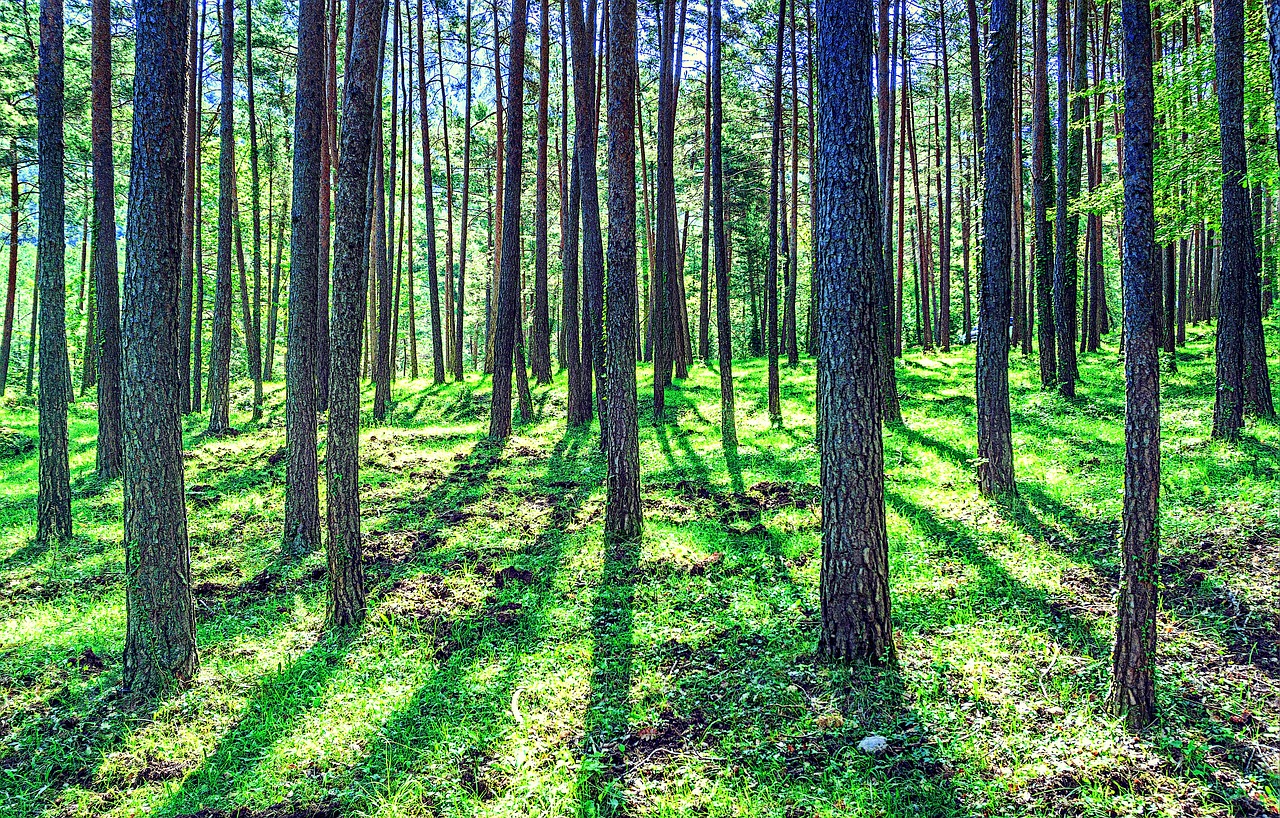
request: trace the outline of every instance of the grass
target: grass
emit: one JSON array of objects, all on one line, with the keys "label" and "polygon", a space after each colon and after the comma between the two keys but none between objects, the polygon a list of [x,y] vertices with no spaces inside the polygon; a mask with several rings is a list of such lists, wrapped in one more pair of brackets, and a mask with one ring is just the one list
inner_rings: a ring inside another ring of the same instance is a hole
[{"label": "grass", "polygon": [[[1208,440],[1213,378],[1212,335],[1193,329],[1176,376],[1165,376],[1159,696],[1161,723],[1135,738],[1105,711],[1123,469],[1123,386],[1115,349],[1083,357],[1081,398],[1072,402],[1038,389],[1036,364],[1015,354],[1011,376],[1019,499],[991,504],[976,494],[972,352],[907,357],[898,366],[907,426],[885,432],[894,616],[902,669],[881,675],[814,662],[820,537],[811,360],[783,372],[784,423],[767,423],[763,361],[737,364],[739,452],[729,463],[719,447],[718,373],[700,364],[668,397],[670,421],[656,426],[642,397],[640,430],[647,533],[639,547],[606,548],[601,539],[604,463],[592,432],[565,432],[563,380],[534,392],[539,416],[500,448],[485,441],[488,383],[477,376],[443,387],[399,381],[391,421],[363,431],[360,457],[370,615],[356,634],[324,634],[324,554],[283,561],[278,552],[283,500],[283,387],[269,384],[264,420],[250,424],[245,386],[232,404],[241,435],[206,441],[201,416],[186,419],[187,493],[202,670],[195,686],[148,705],[119,696],[124,619],[119,486],[93,480],[94,407],[82,398],[71,410],[75,540],[41,551],[33,546],[36,455],[17,438],[35,436],[36,415],[27,401],[0,410],[0,816],[321,816],[710,815],[715,816],[1272,815],[1280,804],[1280,455],[1280,427],[1254,422],[1234,447]],[[854,748],[869,733],[888,737],[890,752],[872,759]]]}]

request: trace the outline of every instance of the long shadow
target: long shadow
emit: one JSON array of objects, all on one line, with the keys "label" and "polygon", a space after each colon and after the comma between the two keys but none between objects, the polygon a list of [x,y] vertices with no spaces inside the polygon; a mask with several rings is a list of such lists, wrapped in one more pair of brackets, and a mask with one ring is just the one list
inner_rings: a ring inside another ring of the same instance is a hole
[{"label": "long shadow", "polygon": [[[1032,623],[1067,648],[1095,659],[1104,658],[1109,652],[1108,634],[1102,633],[1097,624],[1082,618],[1052,599],[1046,591],[1026,584],[1010,574],[1002,564],[984,551],[977,535],[965,526],[946,519],[889,489],[886,493],[886,503],[922,534],[949,549],[978,571],[980,582],[968,591],[972,603],[977,607],[991,608],[993,612],[1008,612],[1008,606],[1027,616]],[[933,619],[932,614],[923,614],[919,619]]]},{"label": "long shadow", "polygon": [[577,787],[581,815],[615,816],[627,814],[625,783],[628,762],[625,740],[628,732],[633,658],[633,624],[636,577],[640,551],[638,541],[605,544],[604,563],[592,606],[592,677]]}]

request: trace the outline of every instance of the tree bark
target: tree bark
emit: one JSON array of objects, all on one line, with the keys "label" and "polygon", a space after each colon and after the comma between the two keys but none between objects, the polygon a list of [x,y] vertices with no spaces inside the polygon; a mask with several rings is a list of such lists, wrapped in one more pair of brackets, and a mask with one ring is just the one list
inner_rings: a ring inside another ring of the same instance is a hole
[{"label": "tree bark", "polygon": [[[95,0],[92,5],[92,132],[94,199],[94,282],[96,293],[95,335],[98,345],[98,425],[97,474],[102,481],[112,480],[121,474],[123,451],[121,421],[121,350],[119,304],[118,257],[116,234],[114,174],[112,141],[111,86],[112,68],[109,0]],[[86,346],[86,356],[92,355]]]},{"label": "tree bark", "polygon": [[185,365],[175,353],[179,318],[183,184],[183,99],[185,87],[187,3],[170,0],[138,0],[135,6],[137,24],[128,231],[124,288],[122,397],[125,573],[127,623],[123,667],[123,687],[145,697],[196,680],[198,666],[183,474],[179,369]]},{"label": "tree bark", "polygon": [[1079,214],[1071,211],[1080,192],[1083,143],[1083,131],[1073,125],[1083,122],[1087,101],[1076,95],[1085,91],[1085,18],[1083,0],[1075,0],[1075,33],[1068,42],[1069,25],[1066,0],[1057,0],[1057,27],[1059,34],[1058,64],[1057,189],[1055,228],[1054,306],[1059,389],[1065,397],[1073,397],[1078,376],[1075,342],[1078,322],[1077,303],[1077,285]]},{"label": "tree bark", "polygon": [[780,224],[779,209],[781,174],[782,109],[781,104],[782,69],[786,10],[786,0],[779,0],[776,41],[772,109],[772,127],[768,226],[769,230],[764,289],[765,328],[767,363],[767,391],[768,411],[771,423],[781,423],[778,334],[778,261]]},{"label": "tree bark", "polygon": [[885,522],[883,451],[880,417],[879,379],[857,375],[874,367],[880,351],[876,287],[885,258],[879,243],[883,217],[877,187],[870,72],[873,43],[871,4],[821,0],[817,3],[818,65],[818,220],[815,226],[817,279],[820,290],[818,384],[823,525],[820,588],[822,622],[817,652],[822,656],[841,661],[883,665],[896,663],[890,611],[888,545]]},{"label": "tree bark", "polygon": [[569,394],[569,424],[574,425],[589,423],[593,413],[592,392],[596,350],[600,345],[600,303],[603,280],[603,250],[599,214],[599,198],[596,172],[595,31],[596,0],[586,0],[585,7],[575,0],[568,0],[573,62],[575,115],[574,176],[579,192],[578,209],[581,215],[581,225],[583,320],[580,330],[580,375],[577,394]]},{"label": "tree bark", "polygon": [[1041,383],[1043,388],[1054,388],[1057,383],[1056,328],[1053,300],[1053,281],[1054,259],[1053,232],[1048,219],[1048,210],[1055,193],[1052,152],[1049,140],[1047,17],[1048,0],[1034,0],[1035,27],[1033,53],[1033,142],[1032,163],[1036,288],[1036,299],[1039,316],[1037,327],[1037,342]]},{"label": "tree bark", "polygon": [[1012,144],[1013,70],[1016,22],[1015,0],[993,0],[991,13],[990,58],[985,113],[990,129],[984,152],[984,178],[982,277],[979,299],[979,330],[977,356],[978,472],[979,489],[986,497],[1016,492],[1012,447],[1008,376],[1011,244],[1008,240],[1012,206]]},{"label": "tree bark", "polygon": [[293,173],[291,236],[288,337],[286,356],[286,444],[287,448],[284,549],[294,555],[308,553],[320,545],[318,486],[316,368],[317,281],[320,255],[319,210],[328,205],[320,199],[320,181],[325,169],[322,160],[325,117],[325,0],[302,0],[299,10],[298,58],[295,93]]},{"label": "tree bark", "polygon": [[727,457],[736,455],[737,442],[732,369],[732,319],[729,300],[730,277],[728,243],[726,239],[723,154],[722,42],[721,0],[710,0],[708,36],[712,103],[710,139],[711,175],[711,199],[714,241],[718,360],[721,398],[721,438]]},{"label": "tree bark", "polygon": [[505,136],[506,140],[502,217],[505,222],[503,232],[506,238],[501,241],[501,266],[497,283],[496,321],[494,331],[494,358],[489,437],[495,440],[503,440],[510,436],[512,427],[511,390],[517,331],[520,326],[519,311],[520,289],[520,230],[523,154],[524,106],[524,70],[527,24],[527,0],[512,0],[510,53],[511,69],[508,75],[508,113]]},{"label": "tree bark", "polygon": [[65,236],[64,129],[63,125],[64,33],[62,0],[41,0],[39,60],[37,83],[38,160],[39,168],[39,214],[38,255],[40,388],[38,397],[39,475],[37,515],[37,542],[44,544],[71,538],[72,530],[68,451],[68,405],[71,389],[65,320]]},{"label": "tree bark", "polygon": [[539,0],[539,75],[537,113],[537,158],[535,220],[535,261],[534,304],[529,358],[534,376],[539,385],[551,382],[549,293],[547,275],[549,247],[547,202],[548,196],[548,139],[550,64],[550,27],[549,0]]},{"label": "tree bark", "polygon": [[252,25],[252,0],[245,0],[246,42],[246,66],[250,167],[250,203],[253,235],[252,258],[252,301],[250,314],[246,319],[251,330],[246,337],[250,374],[254,384],[254,397],[252,418],[255,422],[261,418],[263,390],[262,381],[261,263],[262,249],[259,163],[254,85]]},{"label": "tree bark", "polygon": [[637,16],[635,0],[608,0],[610,27],[608,89],[608,207],[609,223],[606,364],[608,444],[605,537],[610,542],[636,541],[641,535],[642,523],[636,382],[636,298],[635,107],[637,76],[636,49]]},{"label": "tree bark", "polygon": [[1153,90],[1150,6],[1148,0],[1122,0],[1124,84],[1124,183],[1123,258],[1126,400],[1126,443],[1122,541],[1122,566],[1110,700],[1131,729],[1138,730],[1154,722],[1156,702],[1154,684],[1156,638],[1158,523],[1160,476],[1160,401],[1156,306],[1158,286],[1153,191],[1154,94]]},{"label": "tree bark", "polygon": [[232,320],[232,233],[235,208],[234,119],[234,0],[222,0],[221,28],[222,54],[220,125],[218,247],[209,377],[210,421],[206,433],[216,436],[226,433],[229,428],[229,403]]},{"label": "tree bark", "polygon": [[18,151],[16,138],[11,138],[10,149],[11,156],[10,179],[10,220],[8,242],[8,268],[3,333],[0,337],[0,398],[6,393],[11,352],[17,293],[19,210],[19,194]]},{"label": "tree bark", "polygon": [[331,370],[326,462],[329,593],[327,623],[341,629],[363,620],[366,599],[361,552],[358,452],[360,399],[359,363],[368,269],[368,196],[377,91],[384,3],[374,0],[352,0],[351,9],[354,21],[346,71],[335,205],[335,232],[330,349]]}]

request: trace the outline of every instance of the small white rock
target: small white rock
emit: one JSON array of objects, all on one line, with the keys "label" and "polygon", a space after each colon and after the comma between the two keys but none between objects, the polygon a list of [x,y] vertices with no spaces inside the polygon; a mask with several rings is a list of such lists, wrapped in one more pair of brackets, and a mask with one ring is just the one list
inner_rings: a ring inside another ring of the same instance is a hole
[{"label": "small white rock", "polygon": [[861,740],[857,746],[858,751],[871,756],[877,756],[882,754],[888,749],[888,741],[885,737],[877,735],[870,735]]}]

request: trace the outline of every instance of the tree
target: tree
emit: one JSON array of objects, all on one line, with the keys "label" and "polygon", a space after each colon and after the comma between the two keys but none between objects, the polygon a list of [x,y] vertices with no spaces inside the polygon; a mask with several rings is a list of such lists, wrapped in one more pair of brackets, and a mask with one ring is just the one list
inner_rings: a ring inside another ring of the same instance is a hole
[{"label": "tree", "polygon": [[99,478],[105,481],[119,476],[122,466],[120,369],[121,362],[114,179],[111,108],[111,55],[110,0],[95,0],[92,4],[92,126],[94,201],[94,282],[96,286],[96,335],[98,343],[98,420],[97,471]]},{"label": "tree", "polygon": [[729,298],[729,272],[728,244],[726,240],[723,145],[723,89],[721,0],[710,0],[708,36],[711,79],[711,123],[709,152],[711,159],[711,199],[715,268],[718,361],[721,397],[721,428],[722,442],[727,454],[732,456],[737,446],[732,367],[732,331]]},{"label": "tree", "polygon": [[231,336],[232,330],[232,234],[235,208],[234,109],[234,0],[222,0],[221,29],[222,56],[220,116],[220,134],[217,273],[216,277],[208,387],[210,410],[210,420],[207,433],[214,436],[226,433],[229,429]]},{"label": "tree", "polygon": [[[417,9],[417,29],[418,41],[417,60],[421,114],[420,118],[424,159],[424,192],[426,215],[428,258],[427,262],[433,362],[433,384],[440,385],[445,383],[445,363],[439,297],[438,262],[435,208],[434,175],[430,137],[428,96],[429,90],[425,68],[425,43],[423,19],[423,2],[419,2]],[[451,218],[449,228],[451,236]]]},{"label": "tree", "polygon": [[636,376],[636,260],[635,109],[637,74],[636,51],[637,14],[635,0],[609,0],[608,137],[608,209],[609,221],[606,356],[607,411],[608,439],[605,538],[613,542],[638,540],[642,528]]},{"label": "tree", "polygon": [[18,252],[18,234],[20,210],[19,192],[18,151],[16,138],[12,138],[10,144],[10,214],[8,244],[8,268],[3,333],[0,337],[0,398],[4,395],[7,388],[17,294]]},{"label": "tree", "polygon": [[550,35],[549,0],[539,0],[539,73],[537,113],[537,158],[535,220],[535,262],[534,305],[531,334],[530,361],[535,379],[541,384],[551,383],[551,376],[549,304],[547,275],[548,259],[548,227],[547,198],[549,84],[550,80]]},{"label": "tree", "polygon": [[299,6],[298,57],[295,96],[292,199],[294,203],[291,222],[288,342],[286,353],[286,440],[287,450],[284,543],[287,552],[297,554],[307,553],[320,544],[318,483],[316,381],[316,294],[319,271],[319,227],[321,158],[323,131],[325,85],[324,70],[324,0],[303,0]]},{"label": "tree", "polygon": [[1036,288],[1036,300],[1039,319],[1037,326],[1037,343],[1042,388],[1051,388],[1057,384],[1056,343],[1056,325],[1053,307],[1053,275],[1054,267],[1053,232],[1048,219],[1048,209],[1054,194],[1053,164],[1049,140],[1047,13],[1048,0],[1034,0],[1035,28],[1033,50],[1033,110],[1032,179],[1033,191]]},{"label": "tree", "polygon": [[[1126,443],[1122,541],[1122,568],[1110,700],[1132,730],[1145,727],[1155,719],[1154,671],[1156,640],[1158,521],[1160,478],[1160,411],[1157,306],[1159,297],[1153,189],[1154,102],[1150,0],[1122,0],[1124,84],[1124,187],[1123,256],[1126,404]],[[1220,14],[1218,24],[1231,21]]]},{"label": "tree", "polygon": [[37,81],[39,192],[38,262],[40,387],[38,399],[39,419],[39,484],[37,514],[37,541],[43,544],[71,537],[72,530],[68,451],[68,402],[72,388],[67,353],[65,311],[64,93],[63,0],[41,0],[39,62]]},{"label": "tree", "polygon": [[127,623],[122,680],[126,689],[145,696],[195,680],[199,668],[184,492],[179,368],[184,365],[174,350],[178,338],[183,186],[183,122],[186,76],[188,4],[171,0],[137,0],[132,143],[123,320],[123,386],[122,397],[125,572]]},{"label": "tree", "polygon": [[[595,33],[596,0],[565,0],[569,5],[569,20],[573,67],[574,105],[574,141],[572,178],[577,190],[576,198],[571,189],[571,209],[580,215],[582,259],[581,271],[583,310],[583,319],[579,335],[579,377],[575,380],[571,369],[568,402],[568,424],[575,425],[589,423],[592,416],[592,377],[595,349],[599,344],[599,321],[592,321],[593,305],[600,296],[596,290],[603,282],[603,249],[599,216],[599,198],[596,171],[596,140]],[[566,290],[565,303],[572,303]]]},{"label": "tree", "polygon": [[508,116],[506,126],[505,179],[503,211],[505,240],[501,247],[501,265],[497,287],[495,351],[489,437],[501,441],[511,435],[511,389],[517,331],[519,327],[518,309],[520,294],[520,226],[523,158],[524,90],[523,70],[526,47],[527,15],[527,0],[512,0],[510,55],[512,69],[508,77]]},{"label": "tree", "polygon": [[944,176],[942,205],[939,217],[939,307],[938,332],[941,349],[944,353],[950,352],[951,336],[951,248],[952,226],[952,120],[946,9],[945,0],[939,0],[939,37],[941,56],[945,142],[943,149]]},{"label": "tree", "polygon": [[[245,37],[247,106],[249,138],[250,178],[250,202],[252,226],[252,269],[253,273],[251,310],[245,315],[245,321],[250,330],[246,335],[249,368],[254,387],[254,397],[252,419],[256,421],[262,417],[263,377],[261,335],[261,259],[262,255],[259,157],[254,86],[252,0],[245,0]],[[248,288],[243,288],[242,298],[249,296]]]},{"label": "tree", "polygon": [[195,214],[199,193],[196,186],[198,148],[202,138],[200,115],[203,45],[201,22],[196,12],[196,0],[191,0],[187,62],[188,66],[184,164],[185,180],[183,207],[182,260],[179,301],[179,351],[182,361],[179,374],[180,406],[184,414],[199,409],[193,403],[193,386],[195,394],[199,394],[198,375],[193,379],[192,363],[193,345],[192,325],[197,224]]},{"label": "tree", "polygon": [[781,100],[784,22],[786,18],[786,0],[779,0],[772,106],[772,127],[769,204],[769,233],[765,277],[766,347],[768,359],[767,388],[768,411],[771,422],[781,423],[779,371],[777,278],[779,230],[780,226],[779,207],[781,176],[782,107]]},{"label": "tree", "polygon": [[331,370],[326,462],[329,593],[327,620],[332,627],[348,627],[363,619],[366,596],[361,551],[358,467],[360,347],[364,318],[369,232],[367,199],[379,69],[382,4],[376,0],[352,0],[353,26],[346,71],[335,205],[335,231],[330,350]]},{"label": "tree", "polygon": [[881,665],[895,663],[888,581],[888,544],[885,523],[883,447],[881,435],[879,380],[859,373],[874,372],[879,353],[876,286],[885,257],[879,244],[882,215],[878,189],[870,82],[873,30],[870,4],[842,0],[818,0],[817,9],[818,113],[818,190],[815,257],[820,294],[818,380],[823,527],[820,590],[822,618],[818,652],[828,658]]},{"label": "tree", "polygon": [[455,381],[463,380],[463,331],[464,327],[466,266],[468,241],[472,135],[471,125],[473,92],[471,0],[467,0],[465,17],[466,37],[466,60],[463,169],[457,295],[456,303],[457,311],[454,332],[455,353],[453,374]]},{"label": "tree", "polygon": [[1014,0],[992,0],[985,116],[990,129],[987,135],[983,165],[985,180],[983,214],[983,263],[979,310],[979,331],[977,353],[978,474],[979,491],[988,496],[1015,491],[1008,381],[1009,325],[1011,308],[1010,279],[1011,247],[1009,239],[1012,204],[1012,107],[1014,46],[1016,42],[1016,6]]},{"label": "tree", "polygon": [[1086,16],[1083,0],[1075,0],[1075,34],[1069,41],[1068,0],[1057,0],[1058,64],[1057,187],[1056,193],[1055,240],[1056,249],[1053,283],[1055,326],[1057,341],[1057,379],[1062,395],[1073,398],[1078,377],[1075,343],[1077,332],[1077,252],[1079,232],[1079,214],[1071,210],[1080,193],[1083,140],[1083,129],[1075,125],[1084,121],[1087,102],[1081,95],[1085,89]]}]

